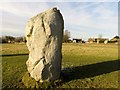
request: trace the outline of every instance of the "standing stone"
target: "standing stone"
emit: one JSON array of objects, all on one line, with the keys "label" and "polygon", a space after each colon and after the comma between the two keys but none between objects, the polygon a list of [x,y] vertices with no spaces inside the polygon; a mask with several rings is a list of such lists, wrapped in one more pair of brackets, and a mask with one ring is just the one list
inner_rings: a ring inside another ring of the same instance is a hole
[{"label": "standing stone", "polygon": [[56,9],[58,8],[53,8],[41,13],[34,17],[29,20],[26,27],[26,33],[27,45],[29,52],[29,57],[26,63],[28,72],[29,72],[31,77],[35,79],[37,81],[43,82],[46,81],[53,81],[59,78],[60,76],[61,71],[62,55],[61,51],[62,45],[63,31],[64,27],[64,23],[63,18],[59,10]]}]

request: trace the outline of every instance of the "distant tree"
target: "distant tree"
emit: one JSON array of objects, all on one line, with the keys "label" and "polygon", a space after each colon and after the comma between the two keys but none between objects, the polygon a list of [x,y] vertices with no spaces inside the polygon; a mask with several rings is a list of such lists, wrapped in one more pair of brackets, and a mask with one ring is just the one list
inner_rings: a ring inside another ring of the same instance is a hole
[{"label": "distant tree", "polygon": [[26,37],[23,37],[23,42],[27,43],[25,42],[27,42]]},{"label": "distant tree", "polygon": [[64,35],[67,35],[70,39],[70,32],[67,30],[65,30]]},{"label": "distant tree", "polygon": [[1,36],[3,37],[0,37],[0,43],[8,43],[8,42],[5,37]]},{"label": "distant tree", "polygon": [[8,42],[5,37],[2,37],[1,39],[1,43],[8,43]]},{"label": "distant tree", "polygon": [[2,43],[2,37],[0,37],[0,43]]},{"label": "distant tree", "polygon": [[16,37],[15,40],[15,42],[24,42],[24,37]]},{"label": "distant tree", "polygon": [[98,38],[100,39],[104,36],[102,34],[98,34]]},{"label": "distant tree", "polygon": [[70,32],[67,30],[65,30],[63,38],[63,42],[68,42],[68,41],[70,37]]},{"label": "distant tree", "polygon": [[4,36],[0,37],[0,43],[8,43],[21,42],[26,42],[26,38],[24,37],[19,37],[7,36]]},{"label": "distant tree", "polygon": [[9,42],[10,43],[14,41],[15,39],[15,37],[11,36],[4,36],[0,37],[0,43],[8,43]]},{"label": "distant tree", "polygon": [[5,36],[6,40],[9,41],[14,41],[15,39],[15,37],[11,36]]},{"label": "distant tree", "polygon": [[93,43],[95,41],[94,38],[88,38],[88,42]]}]

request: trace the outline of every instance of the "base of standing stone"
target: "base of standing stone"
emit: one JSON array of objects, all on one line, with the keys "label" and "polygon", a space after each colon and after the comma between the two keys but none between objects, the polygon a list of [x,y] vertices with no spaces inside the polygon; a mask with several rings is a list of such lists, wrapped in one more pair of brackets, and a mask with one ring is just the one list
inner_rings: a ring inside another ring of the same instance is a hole
[{"label": "base of standing stone", "polygon": [[61,82],[61,80],[57,80],[53,82],[43,82],[43,83],[35,81],[35,79],[30,77],[30,76],[29,72],[26,72],[22,79],[22,83],[27,87],[25,88],[50,88],[59,87]]}]

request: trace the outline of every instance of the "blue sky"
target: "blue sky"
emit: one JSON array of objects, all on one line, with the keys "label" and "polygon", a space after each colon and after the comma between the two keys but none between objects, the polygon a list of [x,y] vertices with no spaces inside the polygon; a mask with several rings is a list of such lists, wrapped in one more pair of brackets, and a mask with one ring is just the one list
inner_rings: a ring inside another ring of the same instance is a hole
[{"label": "blue sky", "polygon": [[[118,2],[5,2],[7,3],[2,3],[0,6],[0,14],[2,18],[2,30],[1,28],[2,35],[3,35],[24,36],[25,32],[25,27],[26,23],[29,19],[37,14],[42,12],[48,9],[53,7],[57,7],[61,12],[63,16],[65,23],[65,28],[63,29],[70,31],[72,39],[73,38],[81,38],[85,40],[90,37],[98,37],[98,34],[102,34],[104,38],[110,38],[110,39],[116,35],[118,35]],[[2,11],[2,15],[1,13]]]}]

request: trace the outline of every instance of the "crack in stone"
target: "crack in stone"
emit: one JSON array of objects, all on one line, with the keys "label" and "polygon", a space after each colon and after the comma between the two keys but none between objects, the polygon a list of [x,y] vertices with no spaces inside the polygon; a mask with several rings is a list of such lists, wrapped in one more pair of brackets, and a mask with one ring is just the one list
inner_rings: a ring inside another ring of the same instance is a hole
[{"label": "crack in stone", "polygon": [[46,34],[45,25],[44,26],[43,16],[42,18],[42,26],[44,30],[45,34]]},{"label": "crack in stone", "polygon": [[26,36],[29,37],[32,35],[32,34],[34,26],[32,24],[30,31],[30,33]]},{"label": "crack in stone", "polygon": [[[44,56],[35,62],[35,66],[42,60],[44,61],[45,57]],[[34,67],[34,68],[35,68],[36,67]]]}]

